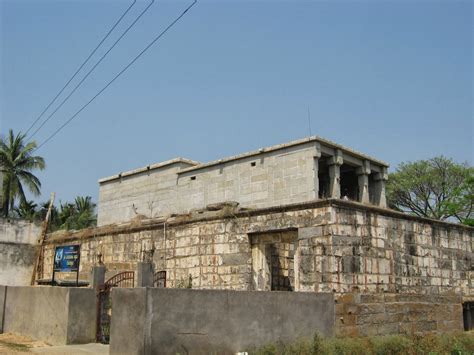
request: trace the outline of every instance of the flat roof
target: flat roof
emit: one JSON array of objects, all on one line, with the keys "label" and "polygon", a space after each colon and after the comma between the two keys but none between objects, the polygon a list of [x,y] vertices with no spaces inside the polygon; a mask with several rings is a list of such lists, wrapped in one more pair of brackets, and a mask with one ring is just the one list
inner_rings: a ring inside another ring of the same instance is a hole
[{"label": "flat roof", "polygon": [[323,138],[318,136],[313,136],[296,140],[289,142],[268,147],[252,151],[205,163],[180,170],[178,174],[184,173],[197,170],[208,167],[225,163],[232,161],[246,158],[259,155],[261,154],[279,150],[311,142],[317,142],[335,149],[339,149],[342,151],[359,158],[365,159],[385,167],[389,167],[389,164],[383,161],[374,158],[370,156]]},{"label": "flat roof", "polygon": [[340,149],[341,151],[351,155],[374,163],[387,168],[389,164],[383,161],[374,158],[370,156],[357,151],[329,140],[318,136],[312,136],[305,138],[296,140],[281,144],[275,145],[244,153],[212,161],[206,163],[202,163],[192,160],[180,157],[154,164],[144,167],[124,172],[115,175],[100,179],[99,184],[124,177],[141,173],[151,170],[158,169],[172,164],[181,163],[189,164],[191,166],[178,171],[177,174],[184,173],[222,164],[225,163],[271,152],[312,142],[316,142],[335,149]]}]

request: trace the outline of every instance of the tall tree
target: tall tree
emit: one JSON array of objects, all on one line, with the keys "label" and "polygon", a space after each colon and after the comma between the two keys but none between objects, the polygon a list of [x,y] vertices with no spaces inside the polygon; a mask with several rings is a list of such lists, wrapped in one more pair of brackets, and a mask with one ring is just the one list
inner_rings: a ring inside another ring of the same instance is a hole
[{"label": "tall tree", "polygon": [[42,170],[46,167],[43,157],[33,155],[37,146],[35,141],[25,142],[25,135],[19,132],[16,136],[10,128],[8,136],[4,138],[0,138],[0,172],[3,176],[2,193],[2,204],[3,214],[6,218],[13,209],[17,199],[22,203],[26,203],[25,187],[35,196],[40,195],[41,181],[31,172],[35,170]]},{"label": "tall tree", "polygon": [[79,196],[75,198],[74,203],[65,203],[60,205],[58,216],[60,223],[59,229],[76,229],[76,230],[85,228],[95,226],[97,218],[96,217],[95,210],[96,204],[92,202],[90,195],[85,197]]},{"label": "tall tree", "polygon": [[37,204],[33,201],[27,201],[19,204],[19,206],[14,209],[16,214],[19,218],[26,219],[31,221],[35,220],[39,220],[39,213],[37,209]]},{"label": "tall tree", "polygon": [[473,194],[474,168],[464,164],[457,164],[451,159],[441,156],[426,160],[422,160],[406,163],[401,163],[397,168],[396,172],[389,175],[389,179],[387,187],[387,196],[390,207],[402,211],[412,213],[419,216],[441,220],[455,219],[462,223],[468,223],[473,217],[473,207],[474,203]]}]

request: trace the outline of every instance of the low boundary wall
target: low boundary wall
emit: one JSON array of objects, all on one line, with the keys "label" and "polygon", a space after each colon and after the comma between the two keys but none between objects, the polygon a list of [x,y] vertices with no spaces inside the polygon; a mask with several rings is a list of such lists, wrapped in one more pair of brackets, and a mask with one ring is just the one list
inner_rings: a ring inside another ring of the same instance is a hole
[{"label": "low boundary wall", "polygon": [[36,241],[40,234],[41,228],[39,223],[33,223],[26,220],[16,219],[8,219],[0,218],[0,285],[15,286],[26,286],[30,284],[35,258],[35,251]]},{"label": "low boundary wall", "polygon": [[[43,340],[53,345],[58,345],[88,343],[95,341],[96,319],[96,297],[94,289],[80,288],[46,287],[10,287],[0,286],[0,315],[3,320],[3,332],[10,332],[29,336],[33,338]],[[2,303],[2,290],[5,290],[4,295]]]},{"label": "low boundary wall", "polygon": [[3,333],[3,325],[4,319],[5,303],[6,291],[7,287],[5,286],[1,286],[0,284],[0,334]]},{"label": "low boundary wall", "polygon": [[326,293],[258,292],[244,291],[202,290],[143,288],[128,289],[113,288],[112,293],[112,302],[113,312],[111,328],[110,354],[147,354],[170,353],[207,354],[212,353],[231,354],[278,340],[289,341],[302,337],[312,337],[316,331],[323,335],[329,336],[333,335],[335,316],[334,294]]}]

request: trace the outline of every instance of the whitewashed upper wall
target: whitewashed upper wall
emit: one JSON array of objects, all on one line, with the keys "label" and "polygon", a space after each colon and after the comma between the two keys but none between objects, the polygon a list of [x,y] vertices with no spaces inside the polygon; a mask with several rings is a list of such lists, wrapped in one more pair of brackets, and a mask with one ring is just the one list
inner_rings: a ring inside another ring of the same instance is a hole
[{"label": "whitewashed upper wall", "polygon": [[250,207],[255,208],[309,201],[315,199],[315,177],[317,170],[314,160],[316,149],[314,142],[306,144],[283,149],[207,167],[201,168],[191,168],[179,173],[178,184],[178,203],[176,207],[179,212],[184,212],[191,209],[204,207],[207,205],[227,201],[238,201],[242,207]]},{"label": "whitewashed upper wall", "polygon": [[143,215],[148,217],[161,216],[173,213],[184,213],[196,208],[203,208],[209,204],[235,200],[245,207],[263,207],[284,204],[309,201],[315,198],[315,185],[314,180],[317,173],[314,162],[316,151],[316,142],[303,144],[210,166],[200,168],[184,163],[174,163],[155,169],[101,182],[99,194],[98,225],[129,221],[138,215]]},{"label": "whitewashed upper wall", "polygon": [[344,163],[355,168],[360,167],[370,162],[370,169],[377,174],[387,169],[387,164],[333,142],[315,136],[274,146],[203,164],[182,158],[175,159],[99,180],[100,188],[99,195],[98,226],[129,221],[138,215],[153,217],[186,213],[193,209],[200,209],[212,204],[228,201],[237,201],[241,207],[258,208],[311,201],[318,198],[318,160],[319,156],[332,157],[336,155],[341,157]]},{"label": "whitewashed upper wall", "polygon": [[165,215],[174,210],[176,203],[177,196],[176,189],[179,170],[190,166],[189,164],[178,162],[155,169],[115,179],[101,183],[99,191],[98,218],[98,226],[112,223],[128,221],[139,215],[143,215],[147,217],[153,217]]}]

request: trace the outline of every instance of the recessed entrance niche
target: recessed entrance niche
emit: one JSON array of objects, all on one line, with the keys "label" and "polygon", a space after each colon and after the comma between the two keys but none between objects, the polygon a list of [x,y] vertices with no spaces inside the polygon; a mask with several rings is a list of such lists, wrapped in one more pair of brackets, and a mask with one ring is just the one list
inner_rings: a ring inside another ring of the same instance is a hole
[{"label": "recessed entrance niche", "polygon": [[297,230],[261,233],[252,234],[250,237],[252,245],[252,269],[253,287],[255,290],[276,291],[295,291],[295,281],[297,280],[296,269],[298,271],[296,254],[297,250]]}]

